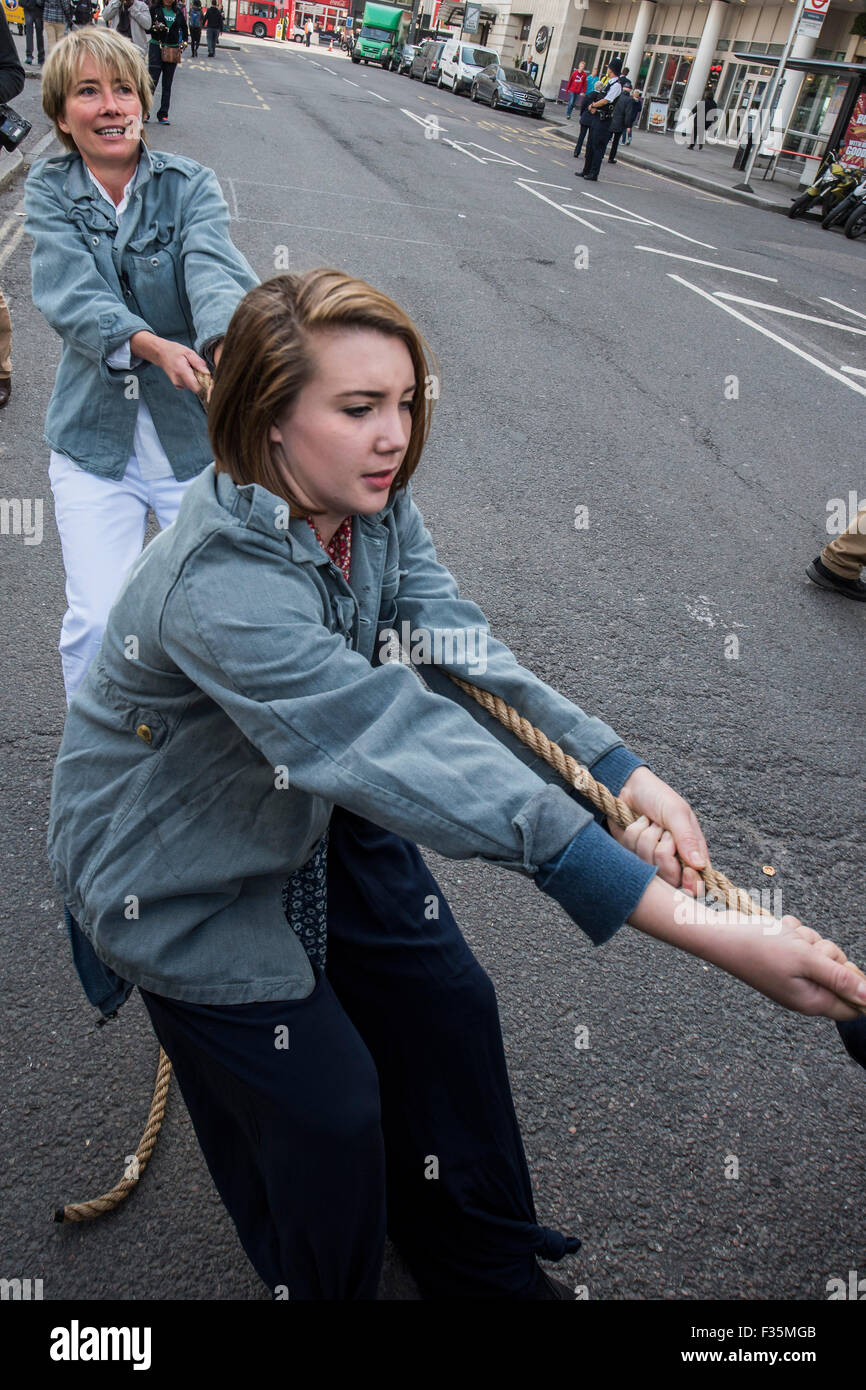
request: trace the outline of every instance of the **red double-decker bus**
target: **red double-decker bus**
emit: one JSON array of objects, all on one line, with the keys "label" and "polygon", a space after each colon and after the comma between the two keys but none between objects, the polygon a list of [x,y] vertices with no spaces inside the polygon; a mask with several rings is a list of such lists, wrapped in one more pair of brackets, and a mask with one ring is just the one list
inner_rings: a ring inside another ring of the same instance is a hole
[{"label": "red double-decker bus", "polygon": [[285,15],[289,15],[291,7],[276,0],[239,0],[234,30],[238,33],[249,33],[261,38],[276,36],[277,24]]}]

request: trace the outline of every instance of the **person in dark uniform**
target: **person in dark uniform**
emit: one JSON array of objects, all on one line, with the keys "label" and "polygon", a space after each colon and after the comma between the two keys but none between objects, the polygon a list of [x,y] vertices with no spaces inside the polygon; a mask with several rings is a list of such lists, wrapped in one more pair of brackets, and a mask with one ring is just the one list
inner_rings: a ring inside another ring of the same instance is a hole
[{"label": "person in dark uniform", "polygon": [[594,91],[594,99],[587,108],[594,118],[590,127],[585,166],[580,176],[591,181],[597,181],[602,161],[612,133],[611,124],[612,107],[622,90],[620,75],[622,67],[621,59],[614,58],[610,60],[605,78]]}]

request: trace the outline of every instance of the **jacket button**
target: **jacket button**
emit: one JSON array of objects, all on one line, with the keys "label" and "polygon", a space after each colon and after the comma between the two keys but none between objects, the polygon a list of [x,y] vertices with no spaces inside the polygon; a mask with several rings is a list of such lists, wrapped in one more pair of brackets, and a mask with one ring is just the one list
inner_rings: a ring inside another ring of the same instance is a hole
[{"label": "jacket button", "polygon": [[136,735],[148,744],[151,744],[153,735],[149,726],[145,724],[140,724],[136,729]]},{"label": "jacket button", "polygon": [[94,236],[92,239],[92,244],[94,247],[99,245],[99,240],[98,236]]},{"label": "jacket button", "polygon": [[152,259],[151,257],[151,262],[152,266],[158,266],[159,264],[158,258],[154,257]]}]

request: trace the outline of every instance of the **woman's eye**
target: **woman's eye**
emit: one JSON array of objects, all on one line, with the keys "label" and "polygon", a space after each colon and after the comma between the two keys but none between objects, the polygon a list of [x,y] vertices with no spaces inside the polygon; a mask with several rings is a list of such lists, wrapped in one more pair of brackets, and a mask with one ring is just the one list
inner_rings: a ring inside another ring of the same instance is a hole
[{"label": "woman's eye", "polygon": [[414,406],[414,400],[407,400],[402,402],[401,403],[401,408],[407,410],[411,412]]},{"label": "woman's eye", "polygon": [[371,407],[367,405],[346,408],[345,413],[353,418],[361,418],[368,413]]}]

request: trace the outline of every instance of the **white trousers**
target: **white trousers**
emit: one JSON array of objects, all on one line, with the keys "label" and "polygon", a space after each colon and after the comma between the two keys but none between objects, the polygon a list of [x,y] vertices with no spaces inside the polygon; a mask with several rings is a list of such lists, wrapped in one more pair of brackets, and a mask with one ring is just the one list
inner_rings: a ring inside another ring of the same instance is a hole
[{"label": "white trousers", "polygon": [[52,451],[49,472],[66,576],[67,609],[62,624],[59,649],[68,704],[99,647],[109,612],[128,572],[143,548],[148,508],[154,509],[161,530],[172,524],[190,480],[179,482],[172,476],[144,480],[135,454],[130,457],[123,479],[107,479],[88,472],[63,455]]}]

